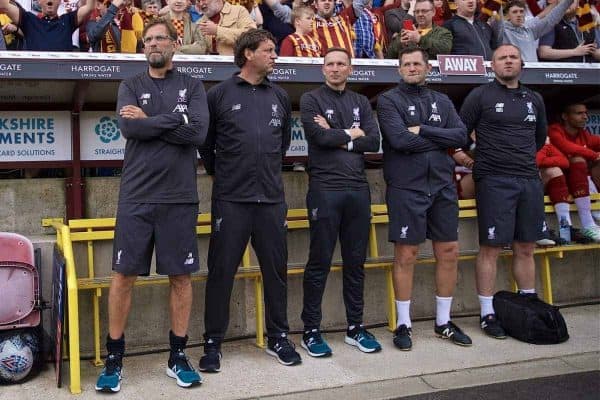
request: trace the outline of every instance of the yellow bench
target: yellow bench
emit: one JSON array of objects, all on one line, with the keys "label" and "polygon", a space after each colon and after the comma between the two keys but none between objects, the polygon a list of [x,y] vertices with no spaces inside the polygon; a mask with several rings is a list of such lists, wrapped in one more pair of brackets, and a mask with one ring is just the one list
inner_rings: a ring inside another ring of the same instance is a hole
[{"label": "yellow bench", "polygon": [[[57,245],[65,257],[66,267],[69,335],[68,340],[70,364],[70,389],[72,393],[81,393],[80,377],[79,321],[78,290],[90,290],[92,294],[94,342],[94,363],[102,366],[100,340],[100,318],[99,301],[102,289],[110,287],[110,276],[96,276],[94,268],[94,241],[113,240],[114,234],[115,218],[106,218],[71,220],[65,225],[61,219],[49,218],[42,221],[43,226],[55,228],[57,235]],[[385,270],[386,280],[388,324],[391,331],[396,328],[396,317],[392,276],[393,268],[393,257],[380,257],[378,247],[377,226],[389,223],[386,205],[371,205],[372,214],[369,238],[369,252],[365,267],[367,269],[380,268]],[[242,260],[242,266],[235,277],[239,279],[253,279],[255,284],[256,330],[256,345],[264,348],[264,310],[262,301],[263,293],[262,281],[259,266],[251,266],[249,249],[247,247]],[[541,267],[540,271],[543,288],[543,297],[548,303],[553,303],[550,267],[550,256],[561,259],[566,251],[582,251],[596,248],[600,250],[600,244],[595,243],[586,245],[577,245],[537,248],[535,253],[541,256]],[[77,277],[73,249],[73,242],[86,242],[88,271],[87,277]],[[309,225],[306,209],[289,209],[287,218],[288,230],[308,229]],[[477,217],[475,200],[459,200],[459,215],[460,219]],[[197,235],[209,235],[211,228],[210,214],[199,214],[197,229]],[[168,276],[151,275],[137,279],[136,285],[145,285],[168,284]],[[305,270],[303,265],[289,265],[288,275],[302,274]],[[461,252],[459,260],[472,260],[478,255],[475,250]],[[207,280],[206,270],[193,275],[193,281]],[[419,264],[430,264],[436,262],[432,256],[418,258]],[[600,210],[600,195],[593,195],[593,210]],[[545,213],[555,213],[547,196],[545,200]],[[335,262],[331,271],[341,270],[341,262]],[[511,251],[504,251],[502,256],[511,256]],[[571,210],[575,211],[575,206],[571,204]],[[517,289],[513,279],[512,286]]]},{"label": "yellow bench", "polygon": [[[88,290],[92,292],[92,309],[94,340],[94,364],[98,366],[102,365],[100,336],[101,334],[99,300],[103,290],[110,286],[111,276],[97,276],[94,267],[94,241],[113,240],[116,218],[77,219],[68,221],[66,225],[61,218],[47,218],[42,221],[42,226],[55,228],[57,235],[57,245],[65,257],[66,267],[68,325],[68,349],[70,361],[70,389],[73,394],[81,392],[80,375],[79,317],[78,294],[79,290]],[[236,279],[253,279],[255,283],[256,335],[256,345],[264,348],[264,315],[262,277],[259,266],[251,266],[249,248],[247,248],[242,259],[241,268],[236,275]],[[77,277],[73,247],[75,242],[85,242],[87,246],[87,277]],[[309,225],[306,209],[290,209],[288,213],[288,230],[308,229]],[[154,274],[136,279],[135,286],[168,284],[168,277]],[[198,235],[209,235],[211,228],[211,214],[199,214],[196,230]],[[304,273],[304,266],[296,265],[288,268],[288,275]],[[192,281],[203,281],[207,279],[207,270],[192,275]],[[371,263],[365,268],[390,268],[392,263]],[[377,236],[372,227],[370,248],[376,248]],[[341,265],[334,265],[331,270],[336,271],[341,269]],[[394,307],[388,312],[395,315]],[[372,206],[378,210],[384,206]],[[393,298],[393,289],[390,294]]]},{"label": "yellow bench", "polygon": [[[386,274],[388,321],[388,328],[393,331],[396,327],[395,299],[393,288],[393,258],[384,259],[378,256],[376,229],[377,224],[388,224],[389,220],[386,205],[371,205],[372,213],[369,244],[370,256],[365,267],[374,266],[386,268]],[[553,304],[552,281],[551,276],[550,257],[561,259],[566,252],[581,251],[600,249],[600,243],[591,243],[589,244],[577,244],[561,246],[543,247],[537,247],[533,252],[540,257],[541,264],[539,269],[542,286],[542,297],[548,304]],[[474,199],[459,200],[459,219],[472,218],[477,217],[476,203]],[[462,250],[459,255],[459,261],[470,260],[477,258],[477,251],[466,251]],[[554,208],[548,196],[544,196],[544,209],[546,214],[554,215]],[[592,194],[592,210],[596,211],[600,210],[600,194]],[[417,264],[431,264],[436,262],[433,256],[417,258]],[[510,280],[513,291],[518,289],[515,281],[511,274]],[[512,251],[502,251],[501,256],[508,257],[512,256]],[[570,212],[576,212],[576,204],[570,204]]]}]

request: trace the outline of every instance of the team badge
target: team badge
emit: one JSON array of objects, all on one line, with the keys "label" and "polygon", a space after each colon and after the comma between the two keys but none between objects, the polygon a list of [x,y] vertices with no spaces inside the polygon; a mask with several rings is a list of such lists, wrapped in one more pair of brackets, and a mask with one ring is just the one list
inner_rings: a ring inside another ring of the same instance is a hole
[{"label": "team badge", "polygon": [[187,89],[182,89],[178,91],[178,97],[177,101],[178,103],[187,102],[187,97],[186,92],[187,94]]},{"label": "team badge", "polygon": [[441,122],[441,117],[439,114],[436,101],[435,102],[431,104],[431,107],[432,113],[430,116],[428,120],[431,121],[437,122]]}]

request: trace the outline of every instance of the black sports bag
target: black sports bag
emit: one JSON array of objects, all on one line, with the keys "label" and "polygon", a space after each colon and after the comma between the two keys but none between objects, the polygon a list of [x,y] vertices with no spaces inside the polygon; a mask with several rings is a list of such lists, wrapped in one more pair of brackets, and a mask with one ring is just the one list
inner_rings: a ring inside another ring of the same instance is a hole
[{"label": "black sports bag", "polygon": [[494,296],[493,303],[497,318],[508,335],[522,341],[534,344],[554,344],[561,343],[568,340],[569,336],[566,324],[563,317],[559,311],[558,307],[546,303],[541,300],[535,295],[522,295],[517,293],[505,291],[499,291]]}]

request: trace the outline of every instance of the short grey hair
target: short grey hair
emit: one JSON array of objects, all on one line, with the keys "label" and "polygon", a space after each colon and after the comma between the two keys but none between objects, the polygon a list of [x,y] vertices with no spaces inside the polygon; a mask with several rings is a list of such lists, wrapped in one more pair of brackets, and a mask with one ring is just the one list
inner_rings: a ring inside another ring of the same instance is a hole
[{"label": "short grey hair", "polygon": [[142,9],[145,9],[148,5],[153,4],[157,5],[157,6],[160,10],[161,6],[161,2],[158,0],[142,0],[141,6],[142,4]]}]

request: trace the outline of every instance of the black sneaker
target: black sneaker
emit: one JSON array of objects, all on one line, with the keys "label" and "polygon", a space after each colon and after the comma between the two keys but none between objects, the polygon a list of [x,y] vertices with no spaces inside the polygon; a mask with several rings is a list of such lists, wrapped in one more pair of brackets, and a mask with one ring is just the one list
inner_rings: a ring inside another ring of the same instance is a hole
[{"label": "black sneaker", "polygon": [[215,342],[213,339],[208,339],[204,346],[204,354],[201,358],[199,362],[199,370],[203,372],[212,373],[216,373],[221,371],[220,366],[220,362],[222,358],[222,354],[220,348],[220,343]]},{"label": "black sneaker", "polygon": [[525,293],[519,290],[518,291],[517,293],[520,295],[528,298],[537,299],[538,297],[537,293]]},{"label": "black sneaker", "polygon": [[489,314],[480,318],[480,325],[482,329],[487,335],[496,339],[506,339],[506,334],[500,323],[496,318],[495,314]]},{"label": "black sneaker", "polygon": [[393,342],[395,346],[399,349],[403,351],[410,351],[412,348],[412,328],[408,327],[404,324],[402,324],[394,331]]},{"label": "black sneaker", "polygon": [[466,347],[472,345],[472,341],[470,337],[463,332],[459,327],[455,325],[452,321],[448,321],[446,324],[439,326],[434,324],[434,332],[441,338],[451,340],[455,344]]},{"label": "black sneaker", "polygon": [[571,241],[580,244],[588,244],[593,243],[593,240],[583,234],[582,230],[575,228],[571,225]]},{"label": "black sneaker", "polygon": [[549,239],[554,241],[556,244],[556,245],[560,246],[568,244],[568,242],[563,238],[562,238],[558,235],[557,235],[555,231],[551,229],[548,230],[548,235]]},{"label": "black sneaker", "polygon": [[542,234],[542,237],[540,238],[535,242],[537,246],[543,247],[554,246],[558,243],[551,237],[552,234],[550,230],[547,229],[546,228]]},{"label": "black sneaker", "polygon": [[277,358],[278,362],[284,365],[289,366],[296,365],[301,363],[301,357],[298,352],[295,351],[295,347],[293,343],[285,335],[280,337],[274,338],[269,337],[266,352],[271,355]]}]

